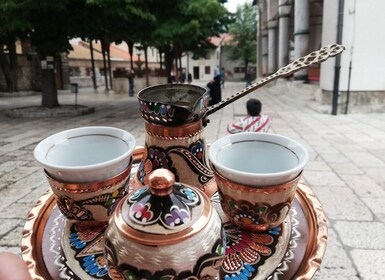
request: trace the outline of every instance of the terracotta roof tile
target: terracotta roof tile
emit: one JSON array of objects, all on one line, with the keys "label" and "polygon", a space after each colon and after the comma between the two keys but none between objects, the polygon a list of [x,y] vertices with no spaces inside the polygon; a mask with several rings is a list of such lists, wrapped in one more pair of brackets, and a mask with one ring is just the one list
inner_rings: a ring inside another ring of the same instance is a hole
[{"label": "terracotta roof tile", "polygon": [[[81,41],[80,42],[71,44],[73,49],[73,50],[69,52],[69,55],[68,55],[70,59],[90,59],[91,56],[89,43]],[[110,54],[111,60],[118,61],[130,61],[131,57],[128,52],[125,51],[111,44],[110,47]],[[96,60],[102,60],[101,45],[102,44],[98,43],[93,42],[94,58]],[[138,60],[138,56],[134,55],[133,56],[133,60],[136,61]]]},{"label": "terracotta roof tile", "polygon": [[218,37],[219,36],[212,37],[210,38],[210,42],[216,46],[223,45],[230,41],[232,38],[231,34],[222,34]]}]

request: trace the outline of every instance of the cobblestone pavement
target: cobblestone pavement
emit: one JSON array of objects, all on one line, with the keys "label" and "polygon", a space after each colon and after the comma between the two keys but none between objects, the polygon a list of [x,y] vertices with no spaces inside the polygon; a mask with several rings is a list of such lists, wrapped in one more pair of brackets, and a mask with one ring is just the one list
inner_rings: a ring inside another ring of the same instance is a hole
[{"label": "cobblestone pavement", "polygon": [[[304,172],[304,177],[323,205],[329,224],[329,232],[328,247],[320,270],[314,279],[383,279],[385,268],[383,263],[385,253],[385,114],[358,114],[333,116],[319,113],[315,108],[314,94],[317,86],[297,84],[293,82],[279,81],[277,83],[268,85],[249,95],[261,99],[263,103],[263,112],[272,118],[273,132],[293,138],[303,143],[310,152],[310,160]],[[94,113],[81,116],[32,119],[14,119],[6,117],[4,113],[5,109],[41,104],[40,96],[14,97],[0,97],[0,251],[9,251],[20,254],[20,242],[22,229],[27,214],[39,197],[48,187],[41,168],[34,160],[32,152],[36,144],[45,137],[63,130],[81,126],[98,125],[115,126],[131,132],[136,138],[139,145],[145,144],[144,123],[139,113],[137,99],[128,95],[106,94],[102,91],[96,93],[90,90],[79,89],[78,104],[96,108]],[[226,123],[245,114],[245,97],[220,110],[209,117],[211,121],[204,132],[208,143],[226,134]],[[227,96],[240,90],[245,84],[227,82],[223,94]],[[74,95],[64,91],[59,93],[59,103],[64,104],[74,104]]]}]

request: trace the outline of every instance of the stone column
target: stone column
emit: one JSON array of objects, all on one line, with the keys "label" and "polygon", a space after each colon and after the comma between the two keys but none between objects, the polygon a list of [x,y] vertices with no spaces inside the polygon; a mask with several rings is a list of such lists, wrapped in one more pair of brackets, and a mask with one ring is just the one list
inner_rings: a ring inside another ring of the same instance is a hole
[{"label": "stone column", "polygon": [[269,20],[268,25],[268,74],[273,74],[277,69],[276,45],[276,31],[278,23],[277,20]]},{"label": "stone column", "polygon": [[[295,0],[294,9],[294,51],[296,59],[307,54],[308,54],[309,40],[309,0]],[[294,78],[297,80],[307,80],[307,70],[306,68],[299,71],[294,74]]]},{"label": "stone column", "polygon": [[262,33],[262,74],[263,76],[267,76],[268,74],[268,31],[267,29],[263,29],[261,33]]},{"label": "stone column", "polygon": [[279,13],[279,36],[278,59],[278,66],[279,68],[283,67],[289,63],[289,27],[290,19],[291,5],[290,1],[286,0],[279,0],[279,5],[278,9]]},{"label": "stone column", "polygon": [[268,39],[268,74],[272,74],[273,73],[278,69],[277,66],[277,41],[278,13],[278,2],[275,0],[267,0],[267,17]]},{"label": "stone column", "polygon": [[258,1],[258,5],[260,14],[259,20],[260,36],[260,60],[260,76],[267,76],[268,72],[268,40],[267,19],[267,5],[266,1]]}]

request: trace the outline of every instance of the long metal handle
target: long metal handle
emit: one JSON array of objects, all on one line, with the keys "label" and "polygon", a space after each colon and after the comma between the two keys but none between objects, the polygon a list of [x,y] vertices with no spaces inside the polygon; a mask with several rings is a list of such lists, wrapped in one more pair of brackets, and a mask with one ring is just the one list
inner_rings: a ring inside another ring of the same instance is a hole
[{"label": "long metal handle", "polygon": [[319,63],[324,61],[339,54],[346,49],[343,45],[333,44],[332,45],[326,46],[317,51],[312,52],[306,56],[298,58],[289,64],[279,69],[273,74],[261,80],[254,83],[249,86],[216,104],[209,107],[206,112],[205,116],[207,116],[226,106],[231,103],[266,84],[278,78],[288,76],[296,72],[313,64]]}]

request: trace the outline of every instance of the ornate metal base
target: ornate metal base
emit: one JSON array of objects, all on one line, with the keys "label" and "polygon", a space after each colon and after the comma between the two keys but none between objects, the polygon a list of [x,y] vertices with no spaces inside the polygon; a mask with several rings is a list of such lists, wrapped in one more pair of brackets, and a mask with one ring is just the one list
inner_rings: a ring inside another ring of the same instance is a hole
[{"label": "ornate metal base", "polygon": [[[300,182],[297,192],[295,201],[288,217],[283,224],[263,233],[257,233],[241,230],[226,220],[220,207],[219,200],[217,195],[212,196],[212,202],[219,212],[223,219],[223,225],[227,234],[227,241],[226,254],[218,279],[265,279],[271,275],[275,279],[295,279],[301,276],[310,279],[314,274],[319,266],[326,248],[327,234],[326,219],[320,204],[310,189]],[[56,206],[56,202],[50,189],[39,200],[29,214],[23,231],[22,246],[23,258],[27,263],[33,278],[42,280],[71,279],[111,279],[107,272],[103,252],[103,234],[107,224],[97,224],[85,227],[80,223],[71,224],[61,215]]]}]

